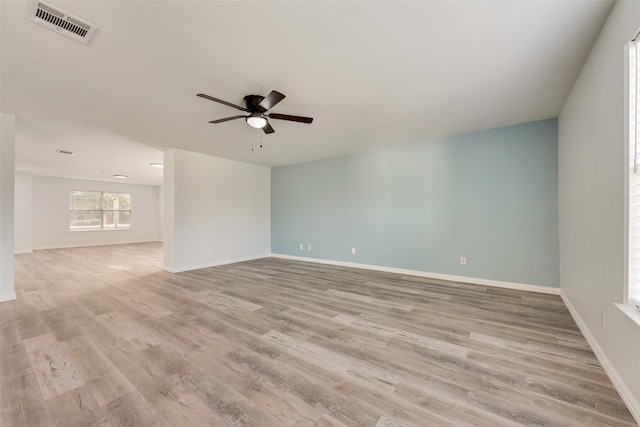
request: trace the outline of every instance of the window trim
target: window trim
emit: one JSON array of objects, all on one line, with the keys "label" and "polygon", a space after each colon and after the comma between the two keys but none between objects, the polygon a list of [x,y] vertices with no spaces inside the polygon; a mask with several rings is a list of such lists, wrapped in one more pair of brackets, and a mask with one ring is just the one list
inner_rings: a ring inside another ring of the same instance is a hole
[{"label": "window trim", "polygon": [[[625,168],[624,179],[624,281],[622,303],[615,305],[636,323],[640,326],[640,308],[635,307],[640,304],[640,295],[631,296],[631,286],[633,286],[633,269],[640,270],[640,263],[637,259],[637,254],[640,237],[632,237],[632,222],[637,222],[640,215],[640,208],[632,203],[632,199],[639,197],[640,181],[640,172],[639,168],[640,156],[640,139],[638,125],[638,116],[640,112],[640,79],[638,55],[640,48],[640,30],[634,38],[625,45],[624,50],[624,155]],[[631,68],[634,63],[636,67],[633,73]],[[635,245],[635,250],[631,247]],[[636,272],[636,276],[640,273]]]},{"label": "window trim", "polygon": [[[89,212],[99,212],[100,220],[100,227],[90,228],[73,228],[71,224],[71,215],[75,213],[83,211],[82,209],[78,210],[69,208],[68,231],[73,232],[107,231],[118,231],[133,230],[133,225],[132,214],[133,208],[132,195],[130,192],[114,191],[81,190],[75,189],[71,189],[69,192],[69,197],[72,198],[74,192],[93,193],[100,193],[100,209],[89,209],[83,210]],[[129,202],[130,204],[129,209],[118,210],[110,209],[104,209],[104,194],[125,194],[129,196]],[[104,222],[105,212],[128,212],[130,219],[128,227],[105,227]]]}]

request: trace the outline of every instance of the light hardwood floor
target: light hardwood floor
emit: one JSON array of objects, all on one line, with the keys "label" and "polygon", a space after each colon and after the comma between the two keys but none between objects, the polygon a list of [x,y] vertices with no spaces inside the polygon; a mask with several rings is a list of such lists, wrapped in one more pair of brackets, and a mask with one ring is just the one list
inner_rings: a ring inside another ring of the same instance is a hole
[{"label": "light hardwood floor", "polygon": [[208,426],[374,426],[378,427],[459,425],[482,426],[631,426],[636,425],[558,296],[436,281],[414,277],[270,258],[177,274],[161,272],[161,244],[142,244],[41,251],[16,256],[16,301],[0,303],[0,426]]}]

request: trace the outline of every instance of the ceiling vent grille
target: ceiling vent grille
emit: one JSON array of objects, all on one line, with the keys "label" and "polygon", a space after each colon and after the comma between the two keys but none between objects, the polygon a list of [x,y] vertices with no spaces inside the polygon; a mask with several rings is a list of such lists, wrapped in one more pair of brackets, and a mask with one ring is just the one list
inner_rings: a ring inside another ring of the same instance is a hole
[{"label": "ceiling vent grille", "polygon": [[90,39],[93,35],[97,27],[41,1],[35,0],[31,0],[27,14],[27,19],[42,26],[83,44],[87,44]]}]

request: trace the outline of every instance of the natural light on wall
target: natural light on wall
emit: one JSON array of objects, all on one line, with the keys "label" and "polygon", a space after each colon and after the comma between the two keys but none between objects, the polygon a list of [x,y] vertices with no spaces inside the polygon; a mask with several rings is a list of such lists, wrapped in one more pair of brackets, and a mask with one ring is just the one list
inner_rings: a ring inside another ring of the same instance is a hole
[{"label": "natural light on wall", "polygon": [[627,67],[628,74],[627,85],[628,100],[627,104],[628,110],[627,118],[628,122],[629,160],[628,187],[629,214],[628,229],[628,284],[625,297],[625,304],[640,308],[640,69],[640,46],[639,33],[627,46]]}]

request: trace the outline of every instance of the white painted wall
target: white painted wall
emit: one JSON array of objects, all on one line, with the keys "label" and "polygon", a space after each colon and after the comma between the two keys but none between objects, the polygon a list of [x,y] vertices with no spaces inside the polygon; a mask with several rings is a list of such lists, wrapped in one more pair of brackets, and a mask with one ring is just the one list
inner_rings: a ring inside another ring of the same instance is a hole
[{"label": "white painted wall", "polygon": [[[84,180],[79,180],[33,175],[32,180],[33,214],[33,249],[40,249],[129,243],[153,241],[158,241],[160,233],[159,210],[159,188],[155,186]],[[113,230],[69,231],[69,190],[124,192],[132,193],[132,230]]]},{"label": "white painted wall", "polygon": [[163,190],[162,194],[163,210],[162,233],[164,245],[163,246],[163,256],[164,270],[173,271],[176,265],[176,226],[175,222],[176,210],[175,202],[176,198],[176,150],[164,151]]},{"label": "white painted wall", "polygon": [[14,189],[15,141],[15,116],[0,112],[0,302],[15,299],[14,274]]},{"label": "white painted wall", "polygon": [[162,186],[158,186],[158,198],[159,212],[158,210],[159,218],[159,240],[163,242],[164,224],[164,190]]},{"label": "white painted wall", "polygon": [[32,222],[32,174],[24,172],[15,172],[15,203],[14,210],[15,214],[14,221],[14,239],[15,245],[14,249],[15,253],[27,253],[32,252],[33,243]]},{"label": "white painted wall", "polygon": [[164,216],[165,220],[164,239],[164,267],[167,271],[176,272],[266,256],[270,253],[270,168],[179,150],[165,151],[164,187]]},{"label": "white painted wall", "polygon": [[[613,305],[622,302],[624,285],[624,178],[625,170],[624,151],[626,142],[624,138],[624,44],[634,36],[640,25],[640,1],[617,1],[559,117],[559,169],[560,279],[563,296],[578,323],[635,417],[640,423],[640,328]],[[601,325],[601,310],[605,310],[606,326]]]}]

